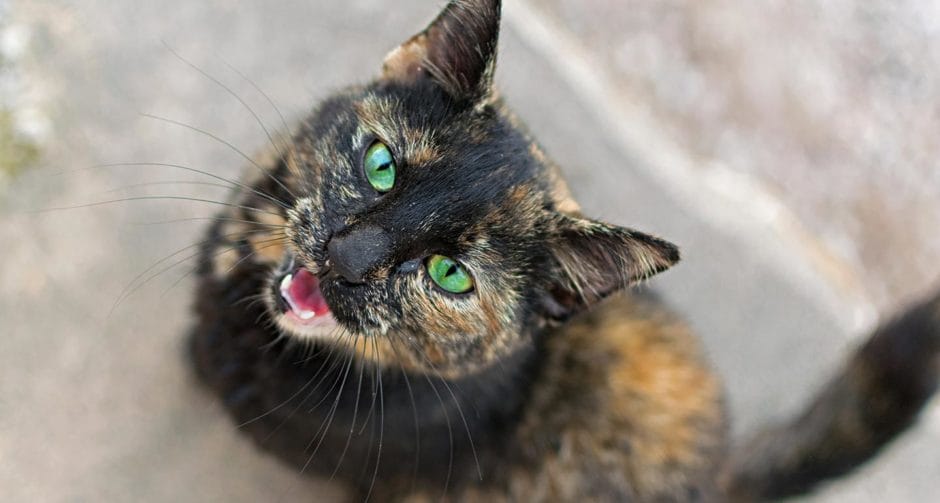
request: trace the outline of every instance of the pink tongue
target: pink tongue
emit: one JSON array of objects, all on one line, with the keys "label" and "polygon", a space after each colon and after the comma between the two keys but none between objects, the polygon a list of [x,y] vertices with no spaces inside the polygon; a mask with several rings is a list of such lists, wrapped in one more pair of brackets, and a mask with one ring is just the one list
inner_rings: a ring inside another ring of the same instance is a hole
[{"label": "pink tongue", "polygon": [[329,309],[319,287],[318,279],[306,269],[300,268],[292,277],[289,285],[282,285],[282,292],[295,314],[305,319],[324,315],[328,313]]}]

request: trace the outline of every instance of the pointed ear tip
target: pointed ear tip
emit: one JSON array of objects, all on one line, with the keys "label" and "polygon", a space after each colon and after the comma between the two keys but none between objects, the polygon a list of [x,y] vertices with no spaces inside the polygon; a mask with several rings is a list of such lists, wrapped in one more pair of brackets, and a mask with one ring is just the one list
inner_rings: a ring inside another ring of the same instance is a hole
[{"label": "pointed ear tip", "polygon": [[672,243],[664,241],[664,249],[665,253],[664,255],[670,266],[674,265],[681,261],[681,254],[680,250],[678,246]]},{"label": "pointed ear tip", "polygon": [[450,0],[433,21],[423,30],[387,54],[382,65],[382,78],[408,83],[427,77],[435,81],[454,97],[477,99],[488,97],[492,82],[492,71],[495,65],[501,6],[501,0]]},{"label": "pointed ear tip", "polygon": [[646,273],[646,277],[657,275],[670,269],[680,262],[681,258],[678,248],[671,244],[667,244],[659,250],[660,254],[655,263],[651,265],[650,269]]},{"label": "pointed ear tip", "polygon": [[681,254],[678,246],[670,242],[657,238],[653,238],[655,245],[655,257],[653,266],[650,275],[658,274],[671,268],[681,261]]},{"label": "pointed ear tip", "polygon": [[658,259],[664,263],[664,269],[676,264],[681,260],[681,255],[679,247],[675,244],[660,237],[647,234],[641,239],[646,241],[647,245],[651,247]]}]

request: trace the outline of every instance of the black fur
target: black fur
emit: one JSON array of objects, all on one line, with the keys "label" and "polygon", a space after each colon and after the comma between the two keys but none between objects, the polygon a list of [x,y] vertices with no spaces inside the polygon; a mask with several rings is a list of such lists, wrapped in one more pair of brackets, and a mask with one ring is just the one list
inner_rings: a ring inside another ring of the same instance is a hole
[{"label": "black fur", "polygon": [[[438,376],[408,373],[394,367],[382,370],[350,358],[348,354],[325,347],[311,348],[284,338],[260,322],[266,314],[261,306],[244,302],[265,287],[266,268],[245,267],[221,281],[204,278],[197,293],[196,312],[200,320],[190,335],[191,353],[200,376],[224,402],[241,429],[250,434],[260,446],[291,465],[310,473],[331,474],[367,493],[373,481],[404,480],[440,493],[480,481],[480,470],[487,480],[498,479],[499,460],[506,457],[504,436],[515,426],[536,369],[534,348],[516,353],[503,364],[466,378],[445,380]],[[385,488],[385,492],[407,492],[411,487]]]}]

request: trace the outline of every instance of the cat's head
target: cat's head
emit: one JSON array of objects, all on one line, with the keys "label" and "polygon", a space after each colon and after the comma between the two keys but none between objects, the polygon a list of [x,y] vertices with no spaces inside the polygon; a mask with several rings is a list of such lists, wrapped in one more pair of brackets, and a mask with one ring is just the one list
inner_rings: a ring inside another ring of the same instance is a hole
[{"label": "cat's head", "polygon": [[352,88],[325,100],[296,132],[284,175],[278,180],[292,206],[285,217],[290,245],[271,275],[267,304],[278,326],[289,335],[348,347],[386,363],[453,375],[483,367],[529,342],[535,331],[587,308],[608,295],[663,270],[679,260],[675,246],[642,233],[583,218],[554,166],[504,107],[493,88],[500,8],[499,0],[455,0],[424,30],[388,54],[379,78],[367,86]]}]

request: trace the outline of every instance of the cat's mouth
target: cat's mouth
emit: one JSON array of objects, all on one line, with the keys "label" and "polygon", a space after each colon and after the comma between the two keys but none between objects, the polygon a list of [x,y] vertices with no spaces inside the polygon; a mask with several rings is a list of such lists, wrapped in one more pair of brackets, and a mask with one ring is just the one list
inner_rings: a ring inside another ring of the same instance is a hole
[{"label": "cat's mouth", "polygon": [[306,324],[330,314],[329,308],[322,294],[318,278],[304,268],[300,268],[283,276],[278,283],[278,292],[286,307],[286,314],[293,317],[301,324]]},{"label": "cat's mouth", "polygon": [[328,335],[336,325],[334,318],[320,288],[320,279],[305,268],[296,265],[280,275],[273,283],[274,294],[277,300],[276,304],[280,314],[277,321],[280,326],[298,335],[307,337]]}]

